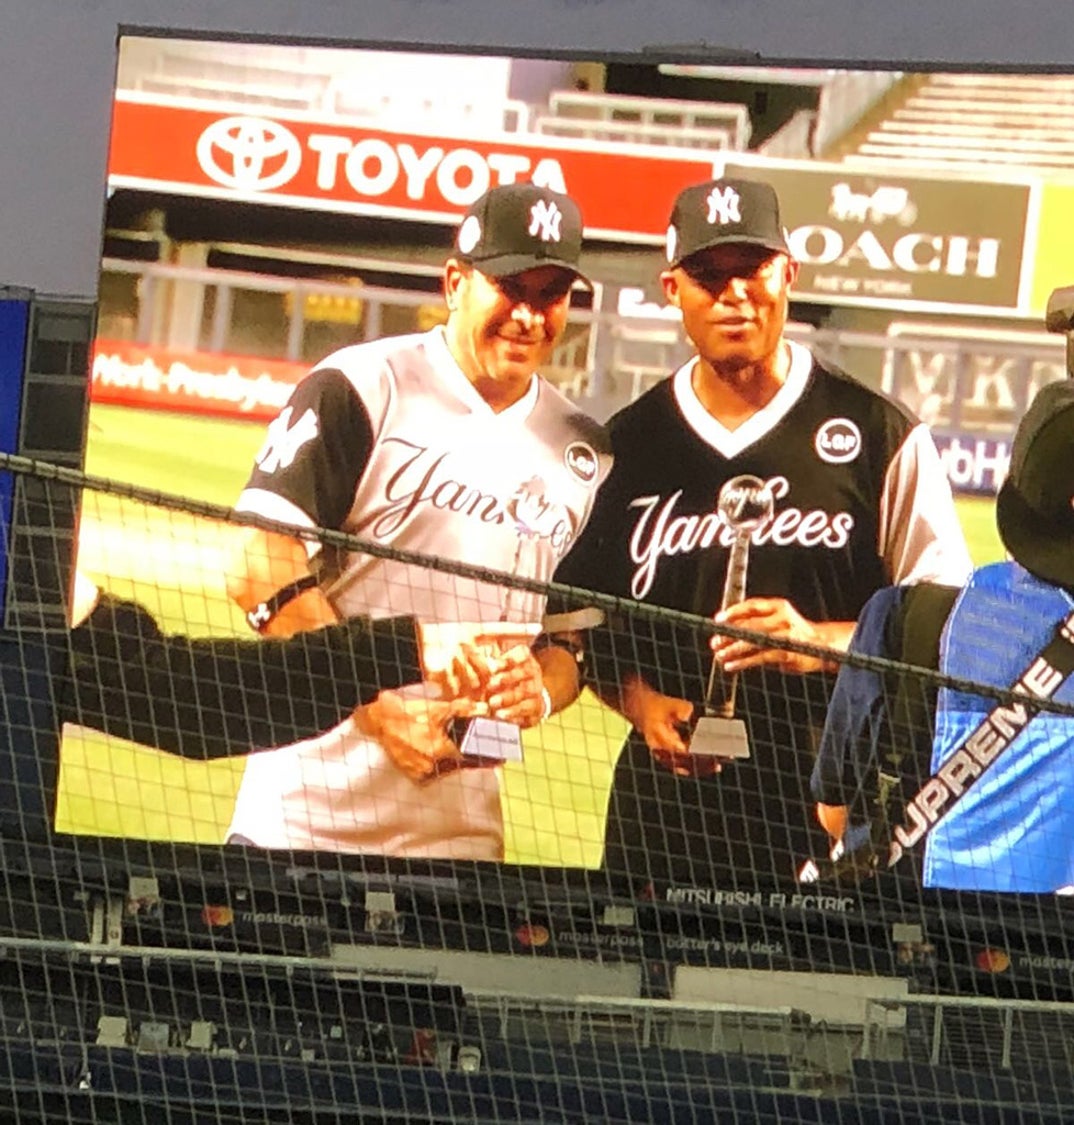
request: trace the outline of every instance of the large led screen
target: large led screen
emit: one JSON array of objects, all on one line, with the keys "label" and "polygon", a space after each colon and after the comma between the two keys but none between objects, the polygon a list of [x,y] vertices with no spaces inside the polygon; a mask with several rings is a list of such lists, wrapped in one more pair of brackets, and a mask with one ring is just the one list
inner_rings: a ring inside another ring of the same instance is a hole
[{"label": "large led screen", "polygon": [[[796,356],[810,348],[930,425],[975,564],[1000,560],[993,493],[1006,476],[1015,426],[1040,386],[1064,377],[1063,340],[1042,330],[1043,305],[1066,260],[1053,245],[1066,198],[1047,176],[998,161],[938,169],[939,152],[870,154],[870,122],[929,81],[929,75],[762,71],[124,38],[119,49],[86,469],[95,476],[191,499],[189,513],[105,489],[84,494],[77,569],[106,596],[139,602],[168,634],[259,642],[256,629],[287,608],[241,594],[252,567],[264,591],[288,587],[304,568],[316,578],[289,601],[321,596],[334,615],[438,617],[519,629],[509,644],[483,637],[478,648],[490,662],[531,643],[547,606],[525,580],[548,581],[582,532],[605,476],[603,423],[689,366],[692,349],[666,285],[672,204],[683,189],[713,180],[767,180],[779,196],[778,233],[796,267],[786,335]],[[360,711],[278,747],[253,743],[204,761],[69,723],[64,735],[56,829],[79,835],[590,869],[601,867],[610,817],[628,815],[612,791],[637,749],[623,750],[630,727],[605,685],[593,681],[574,704],[542,721],[433,720],[414,689],[391,700],[469,752],[420,780],[407,773]],[[689,885],[699,895],[809,894],[809,871],[828,862],[831,841],[817,820],[808,778],[835,675],[763,676],[742,687],[772,721],[743,759],[691,771],[642,753],[637,770],[660,770],[658,815],[629,874]],[[490,187],[531,183],[545,193],[517,236],[555,244],[572,221],[545,197],[564,192],[578,205],[585,232],[578,269],[590,281],[560,293],[562,322],[544,343],[542,390],[501,411],[456,361],[450,322],[464,303],[444,267],[493,234],[462,216]],[[687,554],[696,560],[698,613],[718,605],[735,536],[712,483],[690,479],[683,491],[628,497],[617,534],[639,567],[629,595],[646,599],[655,567]],[[670,622],[602,602],[603,641],[570,619],[566,656],[582,653],[586,674],[626,678],[633,658],[662,683],[676,668],[702,683],[711,661],[705,622]],[[792,554],[842,546],[838,495],[809,509],[796,497],[794,426],[786,431],[787,466],[764,480],[776,509],[754,540],[747,595],[775,594]],[[855,423],[835,413],[809,439],[825,472],[874,455]],[[236,506],[277,523],[261,532],[204,515],[204,505]],[[731,801],[723,843],[682,809]],[[738,222],[739,195],[712,194],[705,223]],[[534,443],[534,403],[555,403],[557,436]],[[341,531],[377,542],[389,558],[350,551],[330,536]],[[326,360],[361,389],[360,406],[325,373]],[[748,426],[726,446],[750,473]],[[524,580],[518,588],[472,572],[481,566]],[[473,521],[441,534],[429,514]],[[683,843],[695,850],[685,876],[675,861]],[[681,448],[699,439],[686,411]],[[808,714],[809,738],[785,733]],[[426,570],[394,549],[435,559]],[[877,571],[873,588],[901,576]]]}]

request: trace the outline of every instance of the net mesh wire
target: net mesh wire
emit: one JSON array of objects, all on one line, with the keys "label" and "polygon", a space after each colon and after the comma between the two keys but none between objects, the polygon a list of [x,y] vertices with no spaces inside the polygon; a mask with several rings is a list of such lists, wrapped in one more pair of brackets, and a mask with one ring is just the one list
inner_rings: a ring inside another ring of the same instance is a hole
[{"label": "net mesh wire", "polygon": [[[879,702],[832,765],[850,826],[842,853],[819,823],[810,786],[837,678],[746,674],[736,686],[736,714],[749,720],[750,758],[679,777],[628,735],[628,723],[605,703],[633,673],[700,706],[710,674],[713,623],[574,591],[532,587],[560,611],[598,605],[605,621],[585,636],[587,687],[576,704],[522,734],[523,760],[414,783],[401,818],[420,836],[430,806],[427,854],[399,858],[393,844],[285,852],[226,841],[250,754],[314,735],[407,681],[417,633],[402,621],[390,649],[370,650],[368,622],[276,640],[257,638],[229,594],[227,577],[252,525],[338,548],[357,545],[335,532],[293,528],[41,464],[4,458],[17,506],[30,494],[39,513],[81,501],[78,571],[102,593],[86,622],[68,631],[33,613],[35,585],[64,565],[65,540],[14,536],[7,546],[8,627],[0,644],[6,748],[0,767],[5,865],[0,910],[0,1085],[14,1121],[750,1121],[1069,1121],[1073,1032],[1066,898],[1052,895],[997,896],[923,888],[920,846],[888,868],[890,833],[928,775],[933,711],[943,678],[886,658],[841,657],[877,688]],[[494,786],[503,854],[471,858],[430,791],[471,775],[483,785],[455,789],[463,823]],[[428,559],[439,573],[525,591],[531,584]],[[339,758],[317,784],[369,785]],[[359,811],[378,817],[375,785]],[[1005,695],[975,684],[974,691],[1002,706]]]}]

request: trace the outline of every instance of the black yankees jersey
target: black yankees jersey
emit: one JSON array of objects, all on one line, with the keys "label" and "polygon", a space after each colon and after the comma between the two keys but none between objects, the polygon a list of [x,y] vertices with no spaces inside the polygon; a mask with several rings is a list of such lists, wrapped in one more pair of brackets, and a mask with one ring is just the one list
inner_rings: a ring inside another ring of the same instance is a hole
[{"label": "black yankees jersey", "polygon": [[814,360],[804,348],[793,346],[793,361],[787,382],[768,405],[739,428],[729,432],[704,410],[690,386],[690,363],[609,421],[616,463],[600,494],[586,531],[557,572],[558,581],[707,617],[719,609],[733,532],[717,512],[717,495],[727,479],[748,473],[768,482],[776,501],[772,520],[751,536],[746,596],[786,596],[809,620],[853,620],[868,597],[881,585],[926,579],[958,585],[970,568],[944,471],[927,430],[900,405]]},{"label": "black yankees jersey", "polygon": [[[927,579],[957,586],[971,569],[945,474],[930,435],[903,407],[793,346],[789,377],[770,403],[734,431],[721,426],[702,406],[691,386],[692,361],[610,420],[614,464],[583,535],[556,572],[557,582],[709,618],[720,608],[733,533],[717,510],[717,497],[725,481],[746,473],[768,482],[775,499],[772,519],[751,535],[745,596],[787,597],[808,620],[853,620],[869,596],[882,585]],[[824,836],[814,837],[808,820],[806,783],[831,684],[827,675],[789,676],[762,669],[740,676],[736,711],[747,723],[753,755],[707,780],[679,779],[655,761],[635,736],[617,766],[609,812],[606,864],[642,878],[703,882],[745,874],[746,884],[767,872],[786,879]],[[590,635],[591,665],[598,686],[617,686],[635,674],[663,693],[689,700],[700,712],[712,665],[706,632],[694,625],[624,611]]]}]

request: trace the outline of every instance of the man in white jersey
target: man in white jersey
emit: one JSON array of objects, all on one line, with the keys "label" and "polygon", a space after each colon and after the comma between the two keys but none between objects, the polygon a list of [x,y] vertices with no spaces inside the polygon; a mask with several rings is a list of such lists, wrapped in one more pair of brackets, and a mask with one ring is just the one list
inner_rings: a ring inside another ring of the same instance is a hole
[{"label": "man in white jersey", "polygon": [[[610,462],[605,431],[536,374],[564,331],[581,248],[583,224],[577,206],[566,196],[527,183],[491,188],[462,220],[443,275],[448,318],[444,328],[341,349],[304,378],[269,430],[238,508],[301,526],[335,528],[390,548],[546,582],[582,528]],[[579,692],[579,667],[573,648],[543,636],[540,643],[489,656],[490,677],[479,699],[429,700],[422,684],[381,695],[327,735],[253,756],[247,765],[230,828],[231,838],[263,847],[364,852],[392,856],[502,860],[504,841],[498,770],[474,763],[447,734],[449,719],[473,714],[463,745],[501,759],[519,757],[520,731],[568,705]],[[519,624],[519,639],[537,636],[544,613],[544,596],[366,553],[329,551],[296,537],[250,529],[228,588],[257,630],[281,636],[361,613],[374,618],[412,613],[420,621],[511,621]]]},{"label": "man in white jersey", "polygon": [[[751,535],[745,597],[716,616],[733,627],[822,648],[846,650],[860,607],[882,585],[927,580],[959,586],[971,568],[943,467],[929,433],[907,410],[785,338],[791,292],[799,270],[786,243],[775,192],[767,183],[728,178],[688,187],[677,196],[670,218],[662,283],[668,303],[678,309],[695,354],[684,366],[609,420],[615,463],[584,534],[555,577],[564,583],[709,618],[720,611],[734,532],[716,506],[723,484],[738,477],[760,478],[773,498],[773,517]],[[727,674],[741,674],[736,707],[749,732],[751,757],[728,764],[690,753],[691,726],[705,700],[712,655],[698,628],[647,619],[639,628],[628,617],[591,637],[596,687],[635,728],[615,771],[608,814],[605,867],[638,883],[656,881],[755,888],[758,881],[789,882],[826,843],[809,816],[806,785],[831,684],[832,661],[718,636],[714,655]]]}]

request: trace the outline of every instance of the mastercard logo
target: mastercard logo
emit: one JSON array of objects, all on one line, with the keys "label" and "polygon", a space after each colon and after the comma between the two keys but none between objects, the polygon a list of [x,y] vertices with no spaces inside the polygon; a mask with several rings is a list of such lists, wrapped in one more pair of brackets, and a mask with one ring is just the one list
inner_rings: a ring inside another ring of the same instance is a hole
[{"label": "mastercard logo", "polygon": [[234,920],[234,914],[232,908],[225,906],[205,905],[201,912],[201,919],[208,927],[221,927],[231,925]]},{"label": "mastercard logo", "polygon": [[519,927],[515,932],[516,940],[525,947],[541,947],[547,944],[550,939],[550,933],[544,925],[527,923]]},{"label": "mastercard logo", "polygon": [[981,971],[992,974],[998,974],[1006,971],[1010,966],[1010,957],[1006,951],[993,949],[983,949],[977,953],[975,960],[976,967]]}]

